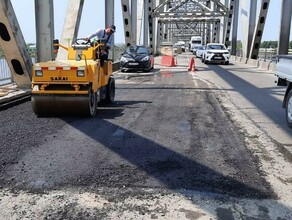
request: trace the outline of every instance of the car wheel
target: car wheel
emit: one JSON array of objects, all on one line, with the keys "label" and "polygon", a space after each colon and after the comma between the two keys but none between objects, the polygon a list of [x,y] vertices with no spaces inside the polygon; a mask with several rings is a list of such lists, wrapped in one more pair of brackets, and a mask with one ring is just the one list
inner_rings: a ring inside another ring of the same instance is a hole
[{"label": "car wheel", "polygon": [[208,61],[205,59],[204,60],[204,64],[207,64]]},{"label": "car wheel", "polygon": [[287,124],[289,128],[292,128],[292,90],[290,90],[290,92],[288,94],[286,102],[286,110],[285,108],[286,114],[286,118]]},{"label": "car wheel", "polygon": [[225,65],[228,65],[229,63],[229,61],[227,61],[226,60]]}]

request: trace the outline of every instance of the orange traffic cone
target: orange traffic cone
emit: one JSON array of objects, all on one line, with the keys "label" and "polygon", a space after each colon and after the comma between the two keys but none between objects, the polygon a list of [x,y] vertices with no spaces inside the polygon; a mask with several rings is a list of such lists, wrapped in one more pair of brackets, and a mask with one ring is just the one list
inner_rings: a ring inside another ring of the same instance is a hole
[{"label": "orange traffic cone", "polygon": [[196,70],[195,63],[195,59],[194,59],[192,67],[192,70],[190,71],[195,72]]},{"label": "orange traffic cone", "polygon": [[172,67],[176,66],[174,55],[173,57],[172,55],[170,63],[170,67]]},{"label": "orange traffic cone", "polygon": [[194,58],[192,57],[190,60],[188,68],[188,71],[191,71],[193,67],[194,62]]}]

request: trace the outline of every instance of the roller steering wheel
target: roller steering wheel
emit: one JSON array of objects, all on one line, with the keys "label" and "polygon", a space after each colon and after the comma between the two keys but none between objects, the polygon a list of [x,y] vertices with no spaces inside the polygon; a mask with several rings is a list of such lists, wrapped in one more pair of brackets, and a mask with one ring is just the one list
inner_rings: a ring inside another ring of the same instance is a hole
[{"label": "roller steering wheel", "polygon": [[91,41],[89,40],[87,40],[83,38],[79,38],[75,40],[75,43],[78,45],[88,45],[86,44],[90,45],[91,43]]}]

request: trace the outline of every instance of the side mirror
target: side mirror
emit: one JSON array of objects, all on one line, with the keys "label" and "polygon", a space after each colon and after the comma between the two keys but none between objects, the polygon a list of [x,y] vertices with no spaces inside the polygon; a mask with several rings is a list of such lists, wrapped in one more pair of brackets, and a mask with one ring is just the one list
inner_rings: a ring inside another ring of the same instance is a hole
[{"label": "side mirror", "polygon": [[59,40],[58,39],[54,39],[53,42],[53,48],[54,50],[58,50],[59,48]]}]

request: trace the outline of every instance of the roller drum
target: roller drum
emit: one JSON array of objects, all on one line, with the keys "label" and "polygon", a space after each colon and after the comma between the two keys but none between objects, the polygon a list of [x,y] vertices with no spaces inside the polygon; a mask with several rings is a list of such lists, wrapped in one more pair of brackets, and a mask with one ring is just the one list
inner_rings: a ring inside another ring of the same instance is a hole
[{"label": "roller drum", "polygon": [[97,106],[96,101],[96,97],[92,92],[88,95],[36,95],[32,95],[31,101],[33,110],[37,116],[58,115],[67,115],[84,116],[88,116],[92,117],[95,115]]}]

